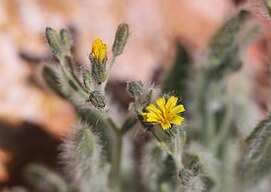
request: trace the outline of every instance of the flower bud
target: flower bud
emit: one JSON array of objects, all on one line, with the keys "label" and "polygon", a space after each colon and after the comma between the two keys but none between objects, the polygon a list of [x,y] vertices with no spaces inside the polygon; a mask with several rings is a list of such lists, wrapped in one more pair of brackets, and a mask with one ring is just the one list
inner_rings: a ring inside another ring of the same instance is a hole
[{"label": "flower bud", "polygon": [[102,40],[98,39],[97,39],[93,42],[92,47],[92,49],[90,54],[89,55],[90,61],[93,63],[105,64],[107,59],[107,48],[106,44],[104,44]]},{"label": "flower bud", "polygon": [[68,55],[71,54],[72,42],[72,40],[69,33],[66,29],[62,29],[60,32],[61,43],[62,43],[63,48]]},{"label": "flower bud", "polygon": [[120,55],[123,51],[127,40],[129,35],[129,28],[128,24],[127,24],[124,23],[119,25],[116,33],[114,43],[112,49],[112,53],[113,51],[114,56],[116,56]]},{"label": "flower bud", "polygon": [[82,71],[83,81],[84,85],[88,90],[91,89],[92,85],[92,82],[91,71],[87,70],[88,69],[83,69]]},{"label": "flower bud", "polygon": [[178,174],[179,178],[180,178],[183,185],[186,186],[192,186],[193,182],[193,177],[194,177],[192,172],[190,170],[186,169],[181,169]]},{"label": "flower bud", "polygon": [[107,76],[106,71],[106,66],[105,66],[107,59],[106,44],[105,44],[101,41],[103,40],[97,39],[93,42],[92,47],[92,49],[89,55],[89,58],[92,64],[91,72],[92,78],[97,84],[100,84],[105,81]]},{"label": "flower bud", "polygon": [[95,107],[99,109],[101,109],[105,107],[106,103],[104,95],[101,95],[103,94],[99,91],[94,91],[90,92],[89,96],[89,100],[93,105]]},{"label": "flower bud", "polygon": [[63,54],[63,50],[59,36],[55,30],[49,27],[47,27],[46,30],[46,38],[51,49],[54,55],[59,59],[61,58]]},{"label": "flower bud", "polygon": [[105,65],[98,63],[94,62],[92,65],[91,72],[92,77],[94,81],[98,84],[100,84],[106,80],[106,70]]},{"label": "flower bud", "polygon": [[127,92],[133,97],[137,97],[141,95],[142,95],[143,83],[140,81],[131,81],[133,82],[129,82],[127,85]]}]

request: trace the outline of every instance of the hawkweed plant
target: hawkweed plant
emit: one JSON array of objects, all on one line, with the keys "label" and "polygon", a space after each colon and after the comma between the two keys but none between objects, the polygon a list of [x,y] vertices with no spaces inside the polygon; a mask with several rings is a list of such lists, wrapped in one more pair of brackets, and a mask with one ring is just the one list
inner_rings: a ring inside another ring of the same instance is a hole
[{"label": "hawkweed plant", "polygon": [[[242,70],[242,60],[240,56],[244,48],[251,42],[255,33],[255,26],[250,29],[242,30],[242,26],[249,16],[248,11],[241,11],[223,24],[210,41],[208,46],[198,59],[193,60],[184,47],[177,45],[176,58],[171,70],[160,86],[151,84],[147,82],[133,81],[127,83],[127,91],[133,99],[129,106],[127,113],[114,113],[115,107],[110,100],[106,88],[111,70],[118,56],[122,54],[129,36],[129,26],[124,23],[118,26],[112,48],[112,57],[108,59],[109,50],[105,42],[100,39],[94,40],[89,55],[90,65],[81,67],[80,71],[76,71],[72,51],[72,40],[67,30],[63,29],[59,33],[51,28],[46,28],[46,38],[53,54],[60,64],[56,67],[44,66],[43,77],[48,84],[57,94],[71,103],[78,114],[79,119],[65,139],[61,147],[61,158],[64,169],[64,179],[46,168],[34,165],[28,168],[26,174],[28,179],[39,189],[47,191],[65,192],[69,191],[94,192],[133,192],[137,191],[170,192],[227,192],[258,191],[262,189],[270,190],[271,152],[271,119],[270,115],[257,125],[253,117],[256,116],[253,103],[249,99],[247,91],[248,79]],[[125,138],[131,138],[128,133],[136,127],[141,127],[144,133],[150,136],[149,142],[144,142],[141,146],[141,157],[140,164],[136,166],[139,171],[138,177],[134,177],[133,172],[122,163],[134,164],[123,155],[123,148],[127,143]],[[228,80],[232,74],[239,75],[238,81],[232,86],[228,86]],[[117,116],[125,117],[121,126],[116,122]],[[254,131],[250,134],[255,124]]]}]

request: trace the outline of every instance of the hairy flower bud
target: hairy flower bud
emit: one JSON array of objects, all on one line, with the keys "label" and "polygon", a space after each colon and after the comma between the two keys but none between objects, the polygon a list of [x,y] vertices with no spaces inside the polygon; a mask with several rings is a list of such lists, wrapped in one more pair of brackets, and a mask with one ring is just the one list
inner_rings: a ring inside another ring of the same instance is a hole
[{"label": "hairy flower bud", "polygon": [[106,66],[105,66],[107,59],[106,44],[105,44],[101,41],[103,40],[97,39],[93,42],[92,47],[92,49],[89,55],[89,58],[92,64],[91,72],[92,78],[96,83],[100,84],[105,81],[107,76],[106,71]]},{"label": "hairy flower bud", "polygon": [[192,172],[190,170],[186,169],[181,169],[178,174],[179,178],[180,178],[183,185],[186,186],[191,186],[193,183],[193,177],[194,177]]},{"label": "hairy flower bud", "polygon": [[72,42],[72,41],[71,37],[69,33],[66,29],[62,29],[60,32],[61,43],[62,43],[63,48],[68,55],[71,54]]},{"label": "hairy flower bud", "polygon": [[106,79],[106,70],[105,65],[104,65],[97,63],[93,63],[91,70],[91,74],[94,81],[99,84],[103,83]]},{"label": "hairy flower bud", "polygon": [[96,39],[93,43],[92,45],[92,49],[90,54],[89,57],[92,63],[96,63],[105,64],[107,57],[107,48],[106,44],[104,44],[102,40],[98,39]]},{"label": "hairy flower bud", "polygon": [[92,85],[92,81],[91,72],[89,70],[85,69],[83,69],[82,72],[83,79],[83,83],[86,89],[87,87],[88,90],[91,89]]},{"label": "hairy flower bud", "polygon": [[51,49],[54,55],[59,59],[62,57],[63,53],[63,48],[61,44],[61,42],[59,36],[55,30],[49,27],[46,28],[46,34],[45,32],[46,38]]},{"label": "hairy flower bud", "polygon": [[114,56],[116,56],[120,55],[123,51],[127,40],[129,35],[129,28],[128,24],[127,24],[124,23],[119,25],[115,36],[115,40],[112,48],[112,53],[113,51]]},{"label": "hairy flower bud", "polygon": [[93,91],[91,92],[90,92],[89,96],[89,100],[93,105],[95,107],[99,109],[101,109],[105,107],[106,103],[106,101],[104,95],[101,95],[103,94],[99,91]]},{"label": "hairy flower bud", "polygon": [[140,81],[131,81],[133,82],[129,82],[127,85],[127,92],[133,97],[137,97],[141,95],[142,95],[143,83]]}]

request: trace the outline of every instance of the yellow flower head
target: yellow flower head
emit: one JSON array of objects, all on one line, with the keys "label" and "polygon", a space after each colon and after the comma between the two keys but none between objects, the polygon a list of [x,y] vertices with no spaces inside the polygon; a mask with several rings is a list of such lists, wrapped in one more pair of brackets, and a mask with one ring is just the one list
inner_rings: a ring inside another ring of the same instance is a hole
[{"label": "yellow flower head", "polygon": [[149,112],[144,112],[141,114],[143,117],[144,121],[148,122],[157,123],[161,125],[163,130],[167,130],[167,129],[171,128],[171,124],[181,125],[181,124],[184,119],[183,117],[179,116],[179,113],[184,112],[185,110],[183,105],[178,105],[176,106],[178,98],[174,96],[170,97],[166,103],[166,100],[164,96],[156,100],[157,107],[153,104],[148,105],[146,108]]},{"label": "yellow flower head", "polygon": [[93,42],[92,47],[91,56],[94,58],[98,59],[101,63],[103,63],[106,57],[107,51],[106,43],[105,45],[102,41],[103,40],[97,39]]}]

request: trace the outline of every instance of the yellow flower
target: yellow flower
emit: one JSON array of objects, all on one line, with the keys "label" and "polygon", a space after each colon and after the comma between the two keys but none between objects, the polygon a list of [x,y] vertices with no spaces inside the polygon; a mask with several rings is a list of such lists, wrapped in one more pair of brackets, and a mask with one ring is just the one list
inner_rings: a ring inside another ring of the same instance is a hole
[{"label": "yellow flower", "polygon": [[91,56],[94,58],[98,59],[101,63],[103,63],[105,58],[106,58],[107,51],[106,48],[107,50],[106,44],[105,44],[101,41],[103,40],[97,39],[93,42],[92,47]]},{"label": "yellow flower", "polygon": [[178,105],[176,106],[178,98],[174,96],[170,97],[166,103],[166,100],[164,96],[156,100],[157,107],[153,104],[148,105],[146,108],[149,112],[144,112],[141,114],[144,120],[144,121],[148,122],[157,123],[161,125],[163,130],[166,130],[170,128],[172,123],[173,124],[180,125],[184,119],[183,117],[179,116],[179,113],[184,112],[185,110],[183,105]]}]

